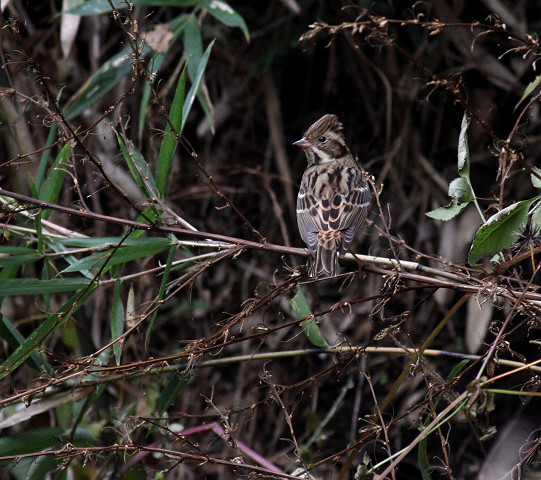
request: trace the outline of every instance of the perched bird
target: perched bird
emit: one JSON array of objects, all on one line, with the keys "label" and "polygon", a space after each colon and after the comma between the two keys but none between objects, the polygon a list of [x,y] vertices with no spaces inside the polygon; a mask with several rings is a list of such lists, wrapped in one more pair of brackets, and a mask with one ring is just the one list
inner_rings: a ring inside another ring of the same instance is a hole
[{"label": "perched bird", "polygon": [[347,252],[358,230],[365,221],[370,201],[369,186],[345,142],[342,125],[335,115],[327,114],[315,122],[305,133],[303,138],[292,144],[304,149],[309,164],[303,175],[297,201],[297,221],[301,237],[308,247],[313,257],[308,270],[309,276],[313,278],[335,276],[339,273],[338,258]]}]

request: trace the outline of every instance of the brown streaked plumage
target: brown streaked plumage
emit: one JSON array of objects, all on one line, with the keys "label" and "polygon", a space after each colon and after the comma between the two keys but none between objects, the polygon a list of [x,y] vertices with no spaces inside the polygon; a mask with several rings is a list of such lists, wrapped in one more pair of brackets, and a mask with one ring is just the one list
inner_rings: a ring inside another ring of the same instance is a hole
[{"label": "brown streaked plumage", "polygon": [[308,162],[308,166],[303,175],[297,201],[297,218],[300,234],[314,258],[309,268],[309,276],[314,278],[333,276],[339,274],[338,258],[347,252],[358,230],[365,221],[370,201],[369,187],[345,142],[342,125],[335,115],[327,114],[314,123],[305,133],[303,138],[293,144],[304,149]]}]

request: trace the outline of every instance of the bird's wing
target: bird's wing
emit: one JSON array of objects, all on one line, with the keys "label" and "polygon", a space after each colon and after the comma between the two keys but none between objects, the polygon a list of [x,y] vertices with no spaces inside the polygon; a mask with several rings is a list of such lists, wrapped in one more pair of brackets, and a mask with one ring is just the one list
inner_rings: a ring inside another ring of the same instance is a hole
[{"label": "bird's wing", "polygon": [[316,189],[310,187],[316,183],[311,178],[314,172],[310,173],[303,177],[297,201],[297,218],[300,234],[314,256],[317,248],[317,232],[341,231],[343,236],[340,254],[346,253],[358,229],[365,220],[370,200],[369,186],[362,176],[361,171],[357,168],[349,168],[345,171],[350,177],[347,183],[349,187],[344,190],[342,181],[342,193],[335,195],[329,199],[325,198],[319,198],[316,194]]},{"label": "bird's wing", "polygon": [[340,249],[340,255],[346,254],[356,234],[366,220],[371,198],[368,182],[362,178],[362,173],[358,171],[359,179],[355,182],[355,186],[348,194],[344,202],[343,210],[348,209],[348,213],[344,214],[343,222],[340,227],[342,231],[342,243]]},{"label": "bird's wing", "polygon": [[321,220],[317,213],[317,202],[312,194],[307,191],[304,179],[304,177],[297,198],[296,214],[298,226],[301,237],[307,245],[313,256],[316,256],[317,244],[317,233],[322,229],[321,224]]}]

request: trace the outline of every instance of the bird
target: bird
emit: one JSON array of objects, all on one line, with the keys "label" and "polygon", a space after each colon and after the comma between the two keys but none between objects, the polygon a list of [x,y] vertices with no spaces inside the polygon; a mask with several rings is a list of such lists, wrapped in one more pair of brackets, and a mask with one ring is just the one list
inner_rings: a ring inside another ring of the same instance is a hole
[{"label": "bird", "polygon": [[364,223],[368,212],[371,196],[368,183],[365,179],[361,170],[346,144],[343,132],[343,127],[336,115],[326,114],[309,127],[301,139],[292,144],[304,150],[308,165],[302,177],[297,199],[296,214],[300,236],[310,251],[312,258],[308,266],[308,276],[313,278],[335,277],[340,271],[337,258],[347,252],[356,234]]}]

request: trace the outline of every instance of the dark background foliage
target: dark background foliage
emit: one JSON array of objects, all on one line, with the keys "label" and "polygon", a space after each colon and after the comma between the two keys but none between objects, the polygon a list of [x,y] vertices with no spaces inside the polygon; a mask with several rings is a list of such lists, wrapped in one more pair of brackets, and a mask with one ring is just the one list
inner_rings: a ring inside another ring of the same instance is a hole
[{"label": "dark background foliage", "polygon": [[[539,102],[517,106],[528,84],[537,78],[536,65],[541,49],[512,50],[538,40],[540,2],[438,0],[431,2],[391,1],[275,1],[229,3],[243,17],[251,35],[248,43],[240,28],[231,28],[197,9],[204,48],[216,38],[205,74],[205,85],[214,109],[214,133],[199,103],[194,104],[174,158],[164,203],[198,230],[256,242],[302,247],[295,220],[295,198],[306,163],[303,154],[291,145],[321,114],[336,113],[342,122],[349,147],[382,191],[353,250],[365,254],[409,260],[475,277],[482,288],[470,303],[487,304],[491,321],[470,353],[466,330],[483,312],[465,304],[449,315],[465,291],[402,279],[347,263],[345,279],[303,284],[308,304],[328,342],[346,347],[393,347],[394,353],[307,353],[289,357],[284,352],[314,348],[300,328],[290,303],[300,279],[291,273],[305,264],[304,256],[248,248],[226,261],[210,260],[173,273],[171,287],[147,338],[148,308],[156,301],[162,277],[150,269],[167,262],[168,251],[129,262],[103,276],[104,283],[67,322],[35,348],[61,376],[91,368],[111,339],[114,279],[120,278],[123,305],[133,288],[136,319],[144,321],[124,338],[122,364],[133,367],[116,371],[112,356],[98,383],[107,387],[97,395],[74,398],[67,409],[50,408],[2,431],[2,437],[17,439],[26,432],[46,426],[89,430],[92,439],[51,463],[49,478],[62,478],[70,468],[74,478],[154,478],[163,469],[167,478],[237,478],[253,470],[234,469],[241,442],[291,475],[293,465],[311,466],[315,478],[352,478],[361,465],[372,466],[415,441],[421,424],[429,421],[462,392],[474,389],[479,370],[489,377],[507,370],[493,362],[481,368],[481,357],[447,379],[461,359],[447,356],[417,358],[405,348],[420,347],[447,315],[446,325],[430,344],[431,350],[484,355],[495,341],[497,357],[529,363],[539,358],[537,309],[515,309],[509,301],[492,305],[490,264],[467,270],[467,252],[481,220],[472,205],[450,222],[433,221],[425,213],[448,202],[447,185],[456,177],[457,146],[464,109],[474,114],[469,133],[472,183],[486,219],[510,203],[535,196],[529,169],[539,163]],[[34,180],[53,118],[51,103],[57,100],[61,112],[99,66],[127,45],[136,20],[140,33],[192,10],[167,6],[135,7],[124,25],[110,14],[83,17],[68,57],[61,52],[61,2],[10,2],[2,15],[1,188],[32,197],[29,179]],[[79,136],[56,204],[135,221],[138,212],[110,184],[111,177],[125,190],[126,163],[113,131],[134,142],[154,172],[186,47],[183,41],[175,42],[156,76],[142,135],[137,132],[143,88],[147,80],[130,72],[108,93],[68,122]],[[538,478],[539,397],[500,394],[492,411],[478,398],[429,436],[428,443],[413,450],[387,478],[421,478],[423,451],[428,461],[425,478],[488,478],[505,439],[517,438],[509,448],[530,478]],[[16,295],[3,300],[2,310],[25,339],[70,297],[58,292],[50,297]],[[5,417],[11,415],[19,393],[49,383],[48,377],[24,364],[0,382]],[[126,226],[54,211],[49,220],[71,231],[94,237],[123,236]],[[502,390],[539,392],[539,371],[528,369],[503,378],[495,385]],[[529,284],[538,257],[531,257],[507,273],[502,285],[519,291],[536,288]],[[18,278],[55,278],[66,264],[45,258],[11,273]],[[3,205],[4,245],[35,245],[35,237],[8,233],[10,225],[30,225]],[[160,416],[158,403],[177,376],[186,381]],[[3,477],[22,477],[9,461],[21,453],[4,450]],[[178,428],[198,429],[213,421],[233,438],[206,429],[176,438]],[[176,258],[208,253],[207,247],[183,247]],[[119,173],[106,179],[94,159],[116,167]],[[179,458],[150,456],[156,446],[179,453]],[[52,159],[64,144],[67,130],[59,129]],[[67,381],[54,386],[67,394],[75,387]],[[81,398],[93,405],[78,416]],[[4,341],[1,356],[8,358],[13,348]],[[226,358],[247,355],[242,362],[226,363]],[[259,358],[262,353],[277,353],[277,358]],[[145,370],[150,365],[163,367],[163,372]],[[129,447],[125,452],[113,449],[114,444]],[[194,368],[211,359],[215,364]]]}]

